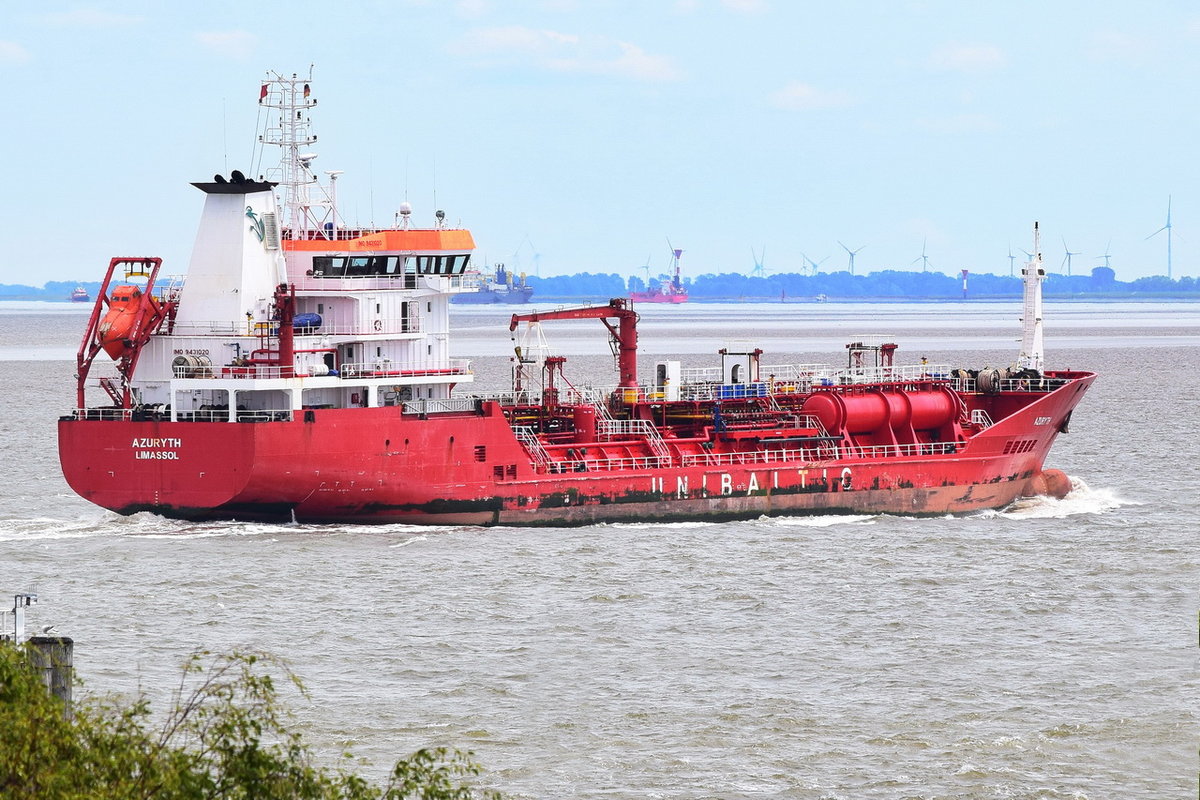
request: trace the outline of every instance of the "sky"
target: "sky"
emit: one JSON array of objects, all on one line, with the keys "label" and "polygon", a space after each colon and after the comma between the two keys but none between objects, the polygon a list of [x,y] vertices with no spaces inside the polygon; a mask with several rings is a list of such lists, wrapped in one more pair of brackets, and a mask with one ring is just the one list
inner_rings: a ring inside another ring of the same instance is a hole
[{"label": "sky", "polygon": [[728,0],[355,0],[338,2],[0,2],[0,77],[5,87],[0,141],[8,169],[0,204],[0,284],[99,279],[112,256],[162,256],[167,274],[184,273],[204,197],[188,183],[249,166],[256,130],[259,84],[269,70],[312,75],[318,171],[343,170],[337,190],[342,219],[386,226],[403,200],[412,203],[417,224],[431,224],[437,207],[473,232],[480,258],[534,274],[663,272],[672,246],[683,250],[684,275],[754,270],[757,251],[766,270],[797,273],[812,258],[825,271],[845,269],[855,248],[855,272],[922,268],[923,249],[931,271],[1008,273],[1032,246],[1032,221],[1040,220],[1045,266],[1076,274],[1109,263],[1120,281],[1167,273],[1167,204],[1172,208],[1172,277],[1200,275],[1200,184],[1196,154],[1200,117],[1200,6],[1190,2],[1040,2]]}]

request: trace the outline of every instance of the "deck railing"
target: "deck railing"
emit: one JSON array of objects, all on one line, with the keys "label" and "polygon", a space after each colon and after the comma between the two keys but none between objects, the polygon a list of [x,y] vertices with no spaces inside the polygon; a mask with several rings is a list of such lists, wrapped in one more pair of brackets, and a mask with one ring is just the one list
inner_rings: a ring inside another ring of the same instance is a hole
[{"label": "deck railing", "polygon": [[[409,334],[419,334],[423,332],[420,314],[415,313],[405,318],[385,318],[378,320],[378,328],[374,319],[361,321],[333,318],[323,313],[321,326],[293,326],[295,337],[314,336],[395,336]],[[259,321],[244,322],[228,321],[193,321],[171,325],[170,334],[179,337],[243,336],[256,337],[276,337],[278,333],[278,323]]]},{"label": "deck railing", "polygon": [[476,411],[481,401],[467,396],[460,397],[403,401],[402,406],[402,413],[407,414],[425,415],[443,413],[463,413]]},{"label": "deck railing", "polygon": [[338,376],[344,380],[352,380],[366,378],[390,378],[458,376],[471,374],[471,361],[464,359],[449,359],[437,365],[422,363],[394,362],[385,359],[377,359],[367,362],[357,362],[341,364]]}]

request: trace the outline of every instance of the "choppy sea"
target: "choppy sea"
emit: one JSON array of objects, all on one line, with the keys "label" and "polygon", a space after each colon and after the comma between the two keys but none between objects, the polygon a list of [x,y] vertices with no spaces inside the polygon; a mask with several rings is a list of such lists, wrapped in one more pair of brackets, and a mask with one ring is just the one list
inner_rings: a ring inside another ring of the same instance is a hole
[{"label": "choppy sea", "polygon": [[[176,522],[145,514],[119,518],[72,495],[58,468],[54,421],[73,406],[74,356],[87,310],[62,304],[0,303],[0,452],[7,488],[0,496],[0,597],[37,587],[31,622],[75,639],[75,665],[87,692],[143,693],[164,704],[183,660],[196,649],[260,648],[285,659],[309,686],[310,698],[294,698],[298,722],[318,754],[332,758],[345,749],[368,761],[363,772],[380,778],[392,760],[431,743],[470,748],[484,767],[486,784],[519,798],[1164,798],[1192,796],[1197,784],[1197,587],[1200,475],[1200,303],[1047,304],[1047,366],[1095,370],[1101,374],[1048,459],[1073,477],[1077,488],[1066,500],[1032,500],[1004,511],[931,519],[890,516],[767,518],[738,523],[626,524],[560,529],[315,526]],[[716,365],[716,348],[751,341],[765,350],[764,363],[841,363],[846,342],[863,334],[894,334],[903,360],[973,367],[1008,364],[1015,356],[1019,309],[1009,304],[799,304],[645,307],[640,331],[643,362],[681,356],[688,366]],[[495,387],[508,376],[508,308],[455,309],[455,355],[474,358],[479,383]],[[612,368],[602,325],[587,321],[545,325],[548,338],[569,358],[566,375],[581,382]]]}]

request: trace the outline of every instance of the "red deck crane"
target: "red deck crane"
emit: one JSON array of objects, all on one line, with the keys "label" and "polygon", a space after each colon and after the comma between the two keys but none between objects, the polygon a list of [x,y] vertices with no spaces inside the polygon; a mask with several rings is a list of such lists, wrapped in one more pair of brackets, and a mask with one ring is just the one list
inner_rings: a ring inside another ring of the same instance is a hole
[{"label": "red deck crane", "polygon": [[[607,305],[560,309],[522,314],[513,314],[509,329],[514,332],[521,322],[539,322],[556,319],[600,319],[609,330],[612,346],[617,357],[620,388],[634,388],[638,387],[637,366],[637,328],[638,314],[628,307],[628,300],[614,297]],[[616,325],[609,320],[617,320]]]}]

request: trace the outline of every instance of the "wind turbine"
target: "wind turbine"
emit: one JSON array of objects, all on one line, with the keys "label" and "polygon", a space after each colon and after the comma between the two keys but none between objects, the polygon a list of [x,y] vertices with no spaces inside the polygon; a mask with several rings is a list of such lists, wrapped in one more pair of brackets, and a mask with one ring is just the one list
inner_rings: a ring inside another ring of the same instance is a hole
[{"label": "wind turbine", "polygon": [[1168,207],[1167,211],[1166,224],[1146,238],[1147,240],[1155,236],[1163,231],[1167,231],[1167,276],[1168,280],[1172,279],[1172,265],[1171,261],[1172,247],[1171,249],[1172,242],[1171,205],[1171,197],[1169,194],[1168,199]]},{"label": "wind turbine", "polygon": [[1010,277],[1015,277],[1015,262],[1016,256],[1012,255],[1011,245],[1010,243],[1008,250],[1008,257],[1010,261]]},{"label": "wind turbine", "polygon": [[530,248],[533,252],[534,275],[540,277],[540,264],[541,254],[530,240]]},{"label": "wind turbine", "polygon": [[523,238],[514,252],[512,258],[516,272],[521,272],[521,252],[527,243],[532,253],[534,275],[540,276],[540,261],[541,255],[533,244],[527,233]]},{"label": "wind turbine", "polygon": [[839,240],[838,243],[848,254],[848,262],[850,274],[854,275],[854,262],[856,254],[865,248],[866,244],[854,250],[852,250]]},{"label": "wind turbine", "polygon": [[641,269],[645,271],[645,288],[649,290],[650,280],[650,274],[651,266],[650,262],[651,258],[651,254],[648,253],[646,258],[644,264],[634,269]]},{"label": "wind turbine", "polygon": [[753,248],[751,249],[753,261],[755,265],[751,272],[751,275],[757,277],[765,277],[765,273],[769,271],[764,267],[765,249],[765,245],[763,246],[761,255],[756,255]]},{"label": "wind turbine", "polygon": [[1065,264],[1067,268],[1067,275],[1069,278],[1072,274],[1072,256],[1082,254],[1079,252],[1070,251],[1065,241],[1065,237],[1063,237],[1063,241],[1065,254],[1063,264]]},{"label": "wind turbine", "polygon": [[815,276],[817,273],[820,266],[831,257],[827,256],[819,262],[816,262],[802,253],[802,259],[807,262],[810,268],[810,274]]},{"label": "wind turbine", "polygon": [[910,265],[917,263],[919,260],[923,265],[922,271],[927,273],[928,265],[928,258],[926,254],[927,237],[923,241],[922,251],[921,256],[913,260]]},{"label": "wind turbine", "polygon": [[1094,257],[1097,260],[1103,259],[1105,263],[1104,264],[1105,269],[1111,269],[1110,264],[1110,259],[1111,257],[1109,251],[1111,244],[1111,238],[1106,246],[1105,253],[1101,256]]}]

